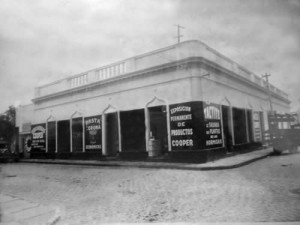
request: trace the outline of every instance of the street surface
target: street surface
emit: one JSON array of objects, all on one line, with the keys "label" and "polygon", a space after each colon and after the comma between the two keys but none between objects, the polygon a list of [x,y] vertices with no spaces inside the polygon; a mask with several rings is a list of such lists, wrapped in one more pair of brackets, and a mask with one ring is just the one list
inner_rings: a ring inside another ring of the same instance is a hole
[{"label": "street surface", "polygon": [[1,170],[1,178],[0,187],[1,193],[15,196],[42,204],[60,207],[61,218],[56,224],[98,224],[102,222],[231,222],[300,221],[300,153],[269,157],[237,169],[213,171],[193,171],[158,169],[121,168],[60,165],[32,164],[19,163],[15,164],[0,164]]}]

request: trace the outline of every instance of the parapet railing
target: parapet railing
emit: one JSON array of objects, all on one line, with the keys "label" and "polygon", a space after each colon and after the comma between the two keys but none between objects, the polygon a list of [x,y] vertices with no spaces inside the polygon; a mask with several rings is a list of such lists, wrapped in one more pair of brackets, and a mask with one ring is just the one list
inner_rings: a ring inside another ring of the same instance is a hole
[{"label": "parapet railing", "polygon": [[[59,92],[84,86],[95,82],[99,82],[124,75],[124,74],[145,69],[164,64],[191,57],[202,57],[214,62],[227,69],[252,82],[259,86],[267,88],[267,84],[265,80],[221,54],[200,41],[188,41],[182,43],[148,53],[140,55],[121,61],[112,64],[97,68],[66,78],[35,88],[35,98],[37,98],[53,94]],[[270,84],[270,88],[271,92],[275,93],[287,100],[289,95],[274,86]]]}]

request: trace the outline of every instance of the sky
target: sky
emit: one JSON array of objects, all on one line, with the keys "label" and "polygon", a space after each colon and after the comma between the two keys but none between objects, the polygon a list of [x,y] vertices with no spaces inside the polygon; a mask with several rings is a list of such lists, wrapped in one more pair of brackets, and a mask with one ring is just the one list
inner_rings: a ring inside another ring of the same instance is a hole
[{"label": "sky", "polygon": [[200,40],[209,46],[260,76],[266,73],[272,74],[269,79],[272,84],[289,94],[292,110],[300,109],[300,0],[151,0],[19,0],[0,0],[0,113],[6,111],[11,104],[15,106],[29,104],[34,97],[34,88],[38,86],[123,59],[175,44],[177,32],[176,24],[183,26],[181,40]]}]

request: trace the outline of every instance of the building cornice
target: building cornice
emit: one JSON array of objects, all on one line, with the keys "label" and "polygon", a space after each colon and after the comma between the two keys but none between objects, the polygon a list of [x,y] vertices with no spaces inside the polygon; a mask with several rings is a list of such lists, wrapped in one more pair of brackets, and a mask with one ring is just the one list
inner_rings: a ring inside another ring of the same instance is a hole
[{"label": "building cornice", "polygon": [[[65,90],[51,94],[32,99],[33,103],[37,104],[48,100],[62,97],[68,95],[87,91],[87,90],[122,81],[123,80],[135,77],[143,77],[148,74],[158,73],[167,69],[170,70],[170,69],[175,70],[181,66],[191,65],[192,64],[196,64],[201,66],[203,64],[210,67],[215,69],[223,73],[228,77],[235,80],[242,84],[245,84],[262,92],[268,95],[268,90],[264,87],[263,87],[248,79],[213,62],[202,57],[190,57],[185,59],[172,62],[137,71],[114,77],[110,78],[106,80],[98,81],[81,86],[74,88]],[[289,100],[283,97],[276,93],[272,92],[272,96],[281,100],[289,104],[290,102]]]}]

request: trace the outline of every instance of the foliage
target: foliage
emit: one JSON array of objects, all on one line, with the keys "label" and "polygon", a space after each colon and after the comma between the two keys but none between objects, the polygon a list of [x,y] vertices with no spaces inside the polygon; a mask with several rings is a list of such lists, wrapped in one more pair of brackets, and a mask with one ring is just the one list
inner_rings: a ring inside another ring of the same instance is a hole
[{"label": "foliage", "polygon": [[5,140],[9,142],[11,142],[14,136],[15,124],[15,122],[16,110],[14,106],[9,106],[9,109],[0,115],[0,139],[1,137]]},{"label": "foliage", "polygon": [[15,123],[16,113],[16,108],[13,106],[9,106],[9,109],[4,112],[5,113],[0,114],[0,119],[10,122],[14,127]]}]

